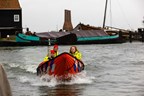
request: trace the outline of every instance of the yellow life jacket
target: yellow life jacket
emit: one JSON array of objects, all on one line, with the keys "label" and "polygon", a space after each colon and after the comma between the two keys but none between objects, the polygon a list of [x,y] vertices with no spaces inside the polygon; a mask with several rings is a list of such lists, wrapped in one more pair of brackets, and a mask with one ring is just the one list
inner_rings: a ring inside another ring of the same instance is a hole
[{"label": "yellow life jacket", "polygon": [[[49,57],[48,56],[44,56],[46,57],[42,60],[45,61],[49,61]],[[58,51],[54,53],[54,57],[58,56]]]},{"label": "yellow life jacket", "polygon": [[49,61],[48,56],[47,56],[42,60],[45,61]]},{"label": "yellow life jacket", "polygon": [[73,55],[73,56],[80,60],[81,60],[82,56],[82,54],[78,51],[77,51],[71,55]]},{"label": "yellow life jacket", "polygon": [[58,56],[58,51],[54,53],[54,57]]}]

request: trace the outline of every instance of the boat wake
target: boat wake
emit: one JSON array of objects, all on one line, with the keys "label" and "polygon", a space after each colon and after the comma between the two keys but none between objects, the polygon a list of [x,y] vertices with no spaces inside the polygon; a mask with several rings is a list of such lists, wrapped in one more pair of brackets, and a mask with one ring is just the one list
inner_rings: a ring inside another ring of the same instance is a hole
[{"label": "boat wake", "polygon": [[[51,76],[47,74],[45,75],[40,76],[42,77],[36,76],[36,69],[37,65],[33,63],[31,64],[21,64],[21,62],[17,63],[13,62],[14,63],[4,63],[5,66],[7,71],[8,72],[10,77],[8,78],[16,78],[20,83],[25,84],[31,85],[34,86],[43,86],[54,87],[58,85],[66,85],[81,84],[92,84],[94,81],[95,77],[89,76],[86,71],[87,70],[84,70],[80,72],[73,76],[72,77],[70,80],[57,80],[57,78],[52,75]],[[29,61],[28,63],[30,63]]]},{"label": "boat wake", "polygon": [[95,77],[89,76],[88,75],[86,71],[84,69],[82,72],[78,73],[74,76],[72,76],[71,80],[57,80],[57,78],[52,75],[51,76],[46,74],[47,75],[42,75],[41,77],[37,76],[36,75],[36,70],[35,70],[37,66],[38,65],[23,65],[15,63],[10,63],[8,64],[6,63],[4,64],[7,70],[8,70],[8,69],[12,71],[8,72],[11,74],[9,75],[11,78],[15,78],[20,82],[24,84],[29,84],[33,86],[44,86],[53,87],[55,86],[64,84],[65,85],[80,84],[92,84],[90,83],[94,82]]},{"label": "boat wake", "polygon": [[79,84],[91,84],[93,81],[94,77],[91,77],[86,75],[86,71],[82,71],[84,72],[81,72],[72,77],[71,80],[56,80],[58,79],[52,76],[45,75],[40,78],[43,83],[45,83],[47,84],[43,86],[51,86],[62,85],[60,84],[64,85],[62,84],[66,85]]},{"label": "boat wake", "polygon": [[22,76],[18,78],[20,82],[25,83],[29,83],[33,86],[43,86],[54,87],[58,85],[66,85],[81,84],[92,84],[95,78],[96,77],[92,77],[91,75],[91,77],[86,75],[86,71],[82,71],[84,72],[79,73],[71,78],[71,80],[66,81],[68,80],[62,81],[64,80],[60,81],[62,80],[56,80],[58,79],[53,76],[45,75],[44,75],[39,78],[39,77],[30,78],[25,76]]}]

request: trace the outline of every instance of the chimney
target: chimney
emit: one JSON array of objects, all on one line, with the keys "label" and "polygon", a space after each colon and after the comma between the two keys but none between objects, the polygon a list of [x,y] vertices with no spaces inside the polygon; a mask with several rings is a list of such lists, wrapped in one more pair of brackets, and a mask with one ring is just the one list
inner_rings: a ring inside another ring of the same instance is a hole
[{"label": "chimney", "polygon": [[74,30],[73,29],[73,27],[71,21],[71,11],[69,10],[65,10],[65,19],[63,27],[63,30],[68,31]]}]

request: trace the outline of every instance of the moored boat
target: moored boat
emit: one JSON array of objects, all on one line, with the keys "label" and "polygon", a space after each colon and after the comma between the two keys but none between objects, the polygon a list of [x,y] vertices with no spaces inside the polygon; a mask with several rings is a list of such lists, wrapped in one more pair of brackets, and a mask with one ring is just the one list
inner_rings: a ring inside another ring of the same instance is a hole
[{"label": "moored boat", "polygon": [[[16,33],[16,42],[24,43],[28,43],[34,45],[48,45],[48,39],[46,38],[42,38],[38,36],[34,35],[36,36],[31,35],[27,35],[22,33],[18,33],[17,35]],[[55,41],[56,40],[51,40],[50,44],[51,43],[54,43]]]},{"label": "moored boat", "polygon": [[78,73],[82,72],[83,69],[84,71],[84,63],[76,58],[72,56],[72,55],[66,52],[63,53],[59,55],[55,58],[45,62],[40,63],[38,67],[37,68],[37,75],[42,76],[46,74],[50,76],[54,76],[57,80],[63,80],[61,81],[69,80]]},{"label": "moored boat", "polygon": [[107,34],[104,30],[75,30],[74,31],[64,32],[48,32],[38,33],[34,36],[30,35],[26,35],[21,33],[17,34],[16,38],[16,42],[29,43],[33,44],[32,45],[36,44],[43,45],[47,45],[48,43],[48,39],[50,39],[50,43],[53,45],[54,44],[64,45],[79,44],[106,44],[119,43],[123,43],[125,42],[124,39],[119,36],[119,34],[111,35]]},{"label": "moored boat", "polygon": [[110,35],[106,32],[103,30],[81,30],[77,31],[73,31],[72,33],[75,33],[77,37],[77,41],[76,44],[108,44],[119,43],[123,43],[126,42],[122,39],[124,38],[121,38],[119,34]]},{"label": "moored boat", "polygon": [[63,45],[76,44],[77,38],[75,34],[74,33],[62,32],[44,32],[42,33],[36,33],[36,34],[35,36],[31,35],[27,35],[22,33],[18,33],[16,36],[16,42],[24,43],[28,43],[32,45],[48,45],[48,44],[50,38],[50,41],[51,45],[56,44]]}]

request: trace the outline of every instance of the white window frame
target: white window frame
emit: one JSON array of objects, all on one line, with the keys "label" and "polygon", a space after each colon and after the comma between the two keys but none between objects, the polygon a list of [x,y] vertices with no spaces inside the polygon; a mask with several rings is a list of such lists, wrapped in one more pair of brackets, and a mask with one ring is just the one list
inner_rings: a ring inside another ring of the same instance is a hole
[{"label": "white window frame", "polygon": [[14,17],[14,22],[19,22],[20,21],[20,17],[19,14],[15,14]]}]

